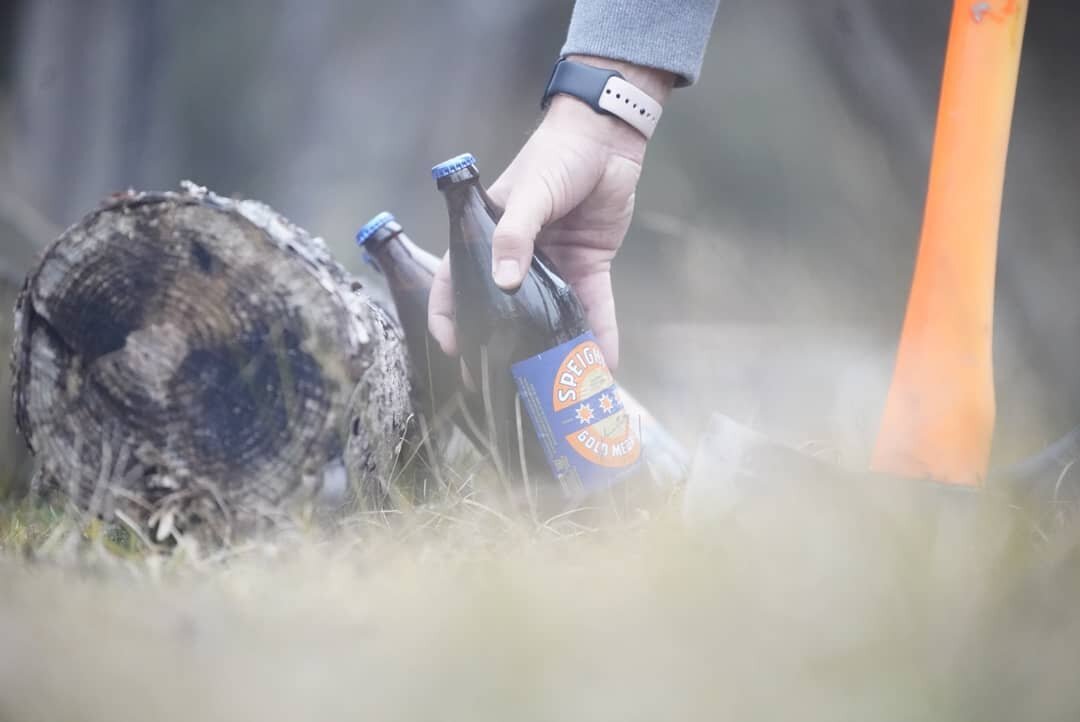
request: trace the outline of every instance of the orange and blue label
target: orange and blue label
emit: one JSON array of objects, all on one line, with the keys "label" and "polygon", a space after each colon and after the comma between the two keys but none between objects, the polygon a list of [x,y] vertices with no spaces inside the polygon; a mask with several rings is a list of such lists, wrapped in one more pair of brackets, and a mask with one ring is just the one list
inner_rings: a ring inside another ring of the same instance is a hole
[{"label": "orange and blue label", "polygon": [[640,437],[624,408],[612,374],[592,333],[587,333],[512,366],[512,370],[522,401],[531,419],[554,476],[568,486],[577,486],[587,492],[610,486],[634,471],[641,457]]}]

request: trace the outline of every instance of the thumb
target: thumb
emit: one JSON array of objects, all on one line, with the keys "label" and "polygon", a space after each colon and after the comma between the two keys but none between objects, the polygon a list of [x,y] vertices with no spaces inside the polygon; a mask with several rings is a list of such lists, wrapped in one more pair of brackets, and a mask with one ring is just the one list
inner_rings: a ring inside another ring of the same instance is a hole
[{"label": "thumb", "polygon": [[494,232],[492,265],[494,281],[503,290],[514,290],[522,283],[532,258],[535,240],[542,227],[551,220],[554,204],[549,186],[540,175],[531,175],[515,184],[507,199],[504,212]]}]

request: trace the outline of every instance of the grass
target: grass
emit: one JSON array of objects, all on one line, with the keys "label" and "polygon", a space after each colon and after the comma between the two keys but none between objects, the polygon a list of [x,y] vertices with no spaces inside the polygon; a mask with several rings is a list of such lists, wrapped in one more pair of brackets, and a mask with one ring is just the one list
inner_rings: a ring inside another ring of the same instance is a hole
[{"label": "grass", "polygon": [[734,512],[683,521],[678,498],[659,508],[600,523],[582,511],[539,525],[473,498],[448,498],[400,513],[356,515],[330,528],[309,525],[228,549],[202,549],[183,542],[168,555],[142,549],[138,540],[45,506],[24,505],[0,516],[0,721],[9,722],[72,720],[470,720],[994,720],[1078,719],[1080,692],[1074,681],[1080,654],[1080,547],[1068,529],[1037,533],[1014,510],[990,501],[960,510],[891,507],[805,494],[751,498]]}]

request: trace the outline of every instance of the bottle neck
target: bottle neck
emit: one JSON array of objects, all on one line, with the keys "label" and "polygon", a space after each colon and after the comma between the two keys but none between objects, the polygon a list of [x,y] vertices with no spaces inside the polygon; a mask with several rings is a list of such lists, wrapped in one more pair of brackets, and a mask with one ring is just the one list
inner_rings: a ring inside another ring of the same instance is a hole
[{"label": "bottle neck", "polygon": [[376,256],[385,250],[387,246],[393,239],[403,235],[403,230],[401,226],[395,222],[391,222],[384,225],[373,233],[363,244],[364,249],[368,251],[371,255]]},{"label": "bottle neck", "polygon": [[404,303],[404,299],[396,297],[402,293],[417,293],[426,294],[430,289],[439,260],[416,245],[403,231],[400,225],[393,223],[388,223],[373,234],[364,244],[366,250],[374,260],[376,265],[388,282],[398,304]]},{"label": "bottle neck", "polygon": [[439,257],[421,248],[415,243],[403,232],[396,236],[398,241],[414,262],[425,269],[424,270],[434,276],[440,262]]},{"label": "bottle neck", "polygon": [[473,204],[477,203],[482,206],[491,220],[497,223],[503,211],[490,197],[479,181],[479,172],[475,166],[469,166],[437,180],[437,188],[447,196],[447,202],[452,208],[457,205]]},{"label": "bottle neck", "polygon": [[389,223],[376,231],[363,245],[370,255],[377,259],[383,259],[404,254],[433,274],[439,262],[437,257],[421,248],[406,235],[401,226],[396,223]]}]

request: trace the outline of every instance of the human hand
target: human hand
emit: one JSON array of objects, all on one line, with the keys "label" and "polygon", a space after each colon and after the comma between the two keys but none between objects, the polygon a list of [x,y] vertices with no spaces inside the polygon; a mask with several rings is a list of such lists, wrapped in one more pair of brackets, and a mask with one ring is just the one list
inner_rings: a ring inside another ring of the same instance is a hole
[{"label": "human hand", "polygon": [[[618,332],[610,272],[612,261],[629,227],[647,140],[624,122],[612,116],[598,114],[578,99],[558,95],[553,98],[544,119],[503,174],[487,190],[493,201],[505,209],[494,233],[492,266],[495,283],[506,291],[519,287],[528,270],[534,247],[542,249],[581,300],[590,326],[611,368],[618,364]],[[444,257],[436,274],[429,302],[429,329],[446,354],[458,354],[453,318],[453,298],[448,257]],[[669,74],[602,58],[573,58],[597,66],[615,69],[659,102],[664,102],[675,78]]]}]

